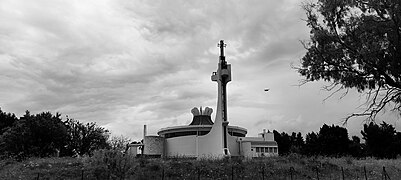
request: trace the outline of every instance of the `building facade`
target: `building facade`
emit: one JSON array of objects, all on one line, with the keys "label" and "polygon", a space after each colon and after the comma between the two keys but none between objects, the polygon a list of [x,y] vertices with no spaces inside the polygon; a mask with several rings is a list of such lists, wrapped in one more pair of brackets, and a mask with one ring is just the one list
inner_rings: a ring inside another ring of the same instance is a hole
[{"label": "building facade", "polygon": [[[226,62],[224,54],[224,49],[225,45],[222,39],[218,45],[220,48],[220,53],[217,71],[212,73],[211,80],[217,82],[217,95],[218,93],[216,114],[214,122],[211,118],[212,109],[207,107],[204,110],[196,108],[192,108],[193,120],[189,125],[177,126],[163,128],[158,131],[156,136],[146,136],[146,125],[144,129],[144,137],[142,147],[142,151],[144,155],[165,157],[180,157],[203,158],[220,158],[233,156],[249,158],[258,157],[265,157],[278,155],[278,148],[277,144],[274,140],[274,135],[272,132],[263,130],[258,137],[246,137],[247,129],[241,127],[229,125],[227,114],[227,83],[231,81],[231,65]],[[139,147],[136,145],[131,147],[134,148]],[[136,153],[136,150],[131,151]]]},{"label": "building facade", "polygon": [[[164,139],[163,150],[159,155],[162,157],[182,157],[205,158],[220,158],[226,156],[239,156],[248,158],[259,157],[266,157],[278,155],[278,149],[277,144],[274,140],[274,134],[270,131],[259,133],[259,137],[246,137],[247,131],[245,128],[236,126],[227,126],[227,137],[228,153],[227,155],[223,154],[217,156],[208,150],[214,143],[213,141],[218,138],[216,134],[209,134],[215,124],[211,121],[211,116],[207,114],[199,114],[193,113],[193,120],[189,125],[168,127],[160,129],[157,133],[159,137]],[[152,145],[148,145],[148,141],[144,140],[145,149],[144,153],[147,154],[147,147]],[[192,112],[199,110],[195,107]],[[148,135],[144,137],[147,139]]]}]

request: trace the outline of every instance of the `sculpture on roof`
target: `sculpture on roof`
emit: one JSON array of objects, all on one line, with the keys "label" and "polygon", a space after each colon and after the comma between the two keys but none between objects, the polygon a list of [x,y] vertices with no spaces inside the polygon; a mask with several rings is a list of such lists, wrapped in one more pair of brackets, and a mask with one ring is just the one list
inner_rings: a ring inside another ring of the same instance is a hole
[{"label": "sculpture on roof", "polygon": [[212,112],[213,114],[213,109],[208,107],[205,107],[205,108],[203,111],[201,106],[199,110],[197,107],[194,107],[191,111],[191,112],[193,115],[194,116],[204,115],[207,116],[211,116]]},{"label": "sculpture on roof", "polygon": [[196,107],[194,107],[191,111],[191,114],[192,112],[193,116],[197,116],[200,115],[200,112],[198,108]]}]

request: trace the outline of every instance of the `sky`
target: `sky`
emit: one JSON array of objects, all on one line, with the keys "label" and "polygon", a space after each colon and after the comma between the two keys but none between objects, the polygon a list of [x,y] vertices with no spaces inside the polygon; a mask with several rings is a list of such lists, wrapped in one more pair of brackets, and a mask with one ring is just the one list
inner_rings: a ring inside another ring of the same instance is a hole
[{"label": "sky", "polygon": [[[297,132],[305,133],[318,130],[324,123],[329,124],[342,125],[344,118],[351,113],[360,112],[366,99],[358,93],[351,90],[345,97],[341,98],[341,93],[326,99],[331,93],[321,89],[325,82],[314,82],[299,86],[302,78],[292,66],[300,66],[300,60],[306,51],[300,42],[309,39],[309,30],[304,20],[305,14],[301,7],[302,1],[296,0],[255,0],[245,1],[235,0],[219,1],[215,0],[201,1],[173,0],[169,1],[159,0],[69,0],[38,0],[34,1],[14,0],[0,0],[0,106],[2,110],[21,116],[28,110],[32,113],[38,113],[46,111],[62,113],[63,119],[67,116],[82,122],[94,122],[110,131],[115,136],[123,135],[134,140],[141,140],[143,131],[143,125],[147,125],[149,135],[155,135],[160,128],[189,124],[193,118],[190,110],[194,107],[210,107],[216,111],[217,95],[217,83],[210,81],[211,73],[217,70],[219,51],[217,44],[222,39],[227,45],[225,52],[227,62],[232,65],[232,81],[227,85],[229,125],[244,127],[248,130],[248,136],[256,136],[264,129],[290,133]],[[360,135],[364,118],[354,118],[345,125],[350,135]],[[386,120],[400,130],[398,116],[386,116]],[[211,116],[214,121],[215,112]],[[265,92],[266,87],[271,91]]]}]

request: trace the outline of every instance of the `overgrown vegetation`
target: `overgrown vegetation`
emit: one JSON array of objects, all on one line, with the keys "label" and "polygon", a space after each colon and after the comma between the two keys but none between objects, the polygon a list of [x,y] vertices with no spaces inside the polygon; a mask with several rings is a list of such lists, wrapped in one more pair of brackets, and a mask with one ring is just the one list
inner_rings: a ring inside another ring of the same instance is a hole
[{"label": "overgrown vegetation", "polygon": [[368,179],[380,179],[385,174],[392,179],[401,179],[401,159],[395,159],[379,160],[370,158],[358,160],[350,157],[335,158],[323,157],[309,157],[292,154],[284,156],[247,160],[243,159],[199,160],[178,158],[168,159],[158,159],[136,158],[131,157],[116,150],[102,150],[96,151],[92,157],[87,156],[78,158],[65,157],[63,158],[32,158],[19,162],[11,159],[0,161],[0,179],[34,179],[38,177],[41,179],[203,179],[262,179],[262,175],[265,179],[290,179],[291,175],[295,179],[317,179],[317,175],[320,179],[340,179],[344,176],[345,179],[365,179],[365,175]]}]

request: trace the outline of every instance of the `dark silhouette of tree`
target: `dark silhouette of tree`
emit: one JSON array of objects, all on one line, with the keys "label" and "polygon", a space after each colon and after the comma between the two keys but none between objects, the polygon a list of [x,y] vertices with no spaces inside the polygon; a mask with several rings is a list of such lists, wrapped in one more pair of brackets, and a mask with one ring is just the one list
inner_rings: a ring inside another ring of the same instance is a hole
[{"label": "dark silhouette of tree", "polygon": [[286,155],[290,153],[301,153],[302,149],[303,149],[304,143],[302,135],[299,131],[299,133],[292,132],[291,136],[284,132],[280,133],[275,130],[273,131],[275,140],[277,142],[279,151],[279,155]]},{"label": "dark silhouette of tree", "polygon": [[401,132],[397,132],[395,136],[394,145],[392,146],[396,149],[394,150],[397,155],[401,155]]},{"label": "dark silhouette of tree", "polygon": [[367,94],[367,103],[368,105],[364,111],[352,114],[346,118],[346,122],[350,117],[359,116],[367,116],[374,119],[377,113],[381,111],[390,104],[392,109],[400,112],[401,106],[401,1],[375,1],[359,0],[353,1],[339,0],[333,1],[319,0],[316,2],[311,2],[304,5],[307,16],[306,21],[311,30],[310,41],[304,43],[307,52],[301,60],[301,67],[297,67],[299,73],[306,78],[304,82],[323,80],[332,83],[324,88],[330,91],[337,92],[342,89],[348,90],[355,87],[359,92]]},{"label": "dark silhouette of tree", "polygon": [[19,158],[23,158],[33,156],[38,156],[40,157],[49,156],[64,148],[68,136],[66,128],[60,118],[60,114],[53,115],[49,112],[44,112],[36,115],[32,115],[26,110],[26,114],[14,123],[14,125],[7,130],[1,137],[1,151],[6,154]]},{"label": "dark silhouette of tree", "polygon": [[279,155],[286,155],[290,153],[291,144],[291,140],[289,135],[287,133],[283,132],[281,134],[275,130],[273,131],[275,140],[277,142],[279,151]]},{"label": "dark silhouette of tree", "polygon": [[354,157],[364,157],[365,155],[364,151],[363,151],[361,142],[359,137],[357,136],[352,136],[352,140],[350,142],[348,150],[349,148],[349,154]]},{"label": "dark silhouette of tree", "polygon": [[75,156],[73,155],[92,155],[93,151],[99,149],[107,148],[110,146],[107,142],[109,135],[109,131],[99,126],[94,123],[88,123],[84,124],[76,120],[67,118],[65,124],[67,128],[67,132],[70,138],[67,141],[66,150],[63,155]]},{"label": "dark silhouette of tree", "polygon": [[322,155],[335,156],[339,156],[346,155],[348,152],[349,142],[347,129],[342,127],[331,125],[333,126],[329,126],[325,124],[320,128],[320,129],[318,137],[318,141],[320,145]]},{"label": "dark silhouette of tree", "polygon": [[380,126],[372,122],[364,125],[364,128],[361,133],[366,143],[361,143],[361,139],[356,136],[352,136],[351,141],[348,137],[348,132],[346,128],[333,125],[329,126],[325,124],[321,127],[318,133],[313,132],[307,133],[304,141],[301,133],[291,133],[291,136],[284,132],[280,133],[275,130],[273,131],[275,140],[278,144],[279,150],[279,155],[287,155],[291,153],[295,153],[310,156],[330,156],[337,157],[350,155],[358,158],[370,156],[381,158],[395,158],[399,155],[401,155],[401,132],[397,132],[393,126],[384,122]]},{"label": "dark silhouette of tree", "polygon": [[291,144],[290,145],[290,152],[292,153],[296,153],[301,154],[304,146],[304,141],[301,133],[299,131],[298,133],[292,132],[290,139]]},{"label": "dark silhouette of tree", "polygon": [[300,147],[304,146],[305,143],[302,135],[301,132],[298,132],[296,138],[295,145]]},{"label": "dark silhouette of tree", "polygon": [[395,158],[397,154],[397,151],[399,151],[400,146],[397,146],[397,141],[398,133],[396,134],[395,128],[391,125],[384,122],[382,124],[378,125],[372,122],[368,124],[370,125],[365,124],[363,129],[361,132],[365,141],[366,147],[367,155],[374,156],[380,158]]},{"label": "dark silhouette of tree", "polygon": [[12,126],[15,121],[17,121],[17,116],[16,118],[15,114],[7,113],[2,111],[0,107],[0,136]]},{"label": "dark silhouette of tree", "polygon": [[320,145],[318,139],[318,134],[314,133],[316,132],[311,132],[306,134],[305,144],[303,150],[303,154],[310,156],[315,155],[320,155],[321,151]]},{"label": "dark silhouette of tree", "polygon": [[[341,127],[332,125],[333,126],[329,126],[325,124],[320,128],[318,133],[313,132],[307,133],[305,142],[302,153],[309,156],[321,155],[328,156],[341,156],[349,154],[350,142],[348,138],[348,133],[346,128]],[[356,142],[359,139],[355,139]]]},{"label": "dark silhouette of tree", "polygon": [[22,159],[33,156],[40,157],[59,155],[64,156],[71,156],[76,154],[81,155],[87,154],[91,155],[94,150],[109,147],[107,140],[109,135],[108,130],[98,126],[94,123],[83,124],[78,121],[67,118],[66,122],[63,122],[59,113],[54,115],[49,112],[43,112],[32,116],[28,110],[23,117],[17,119],[14,114],[7,113],[0,111],[0,122],[2,135],[0,133],[0,158],[7,157],[14,157],[18,159]]}]

